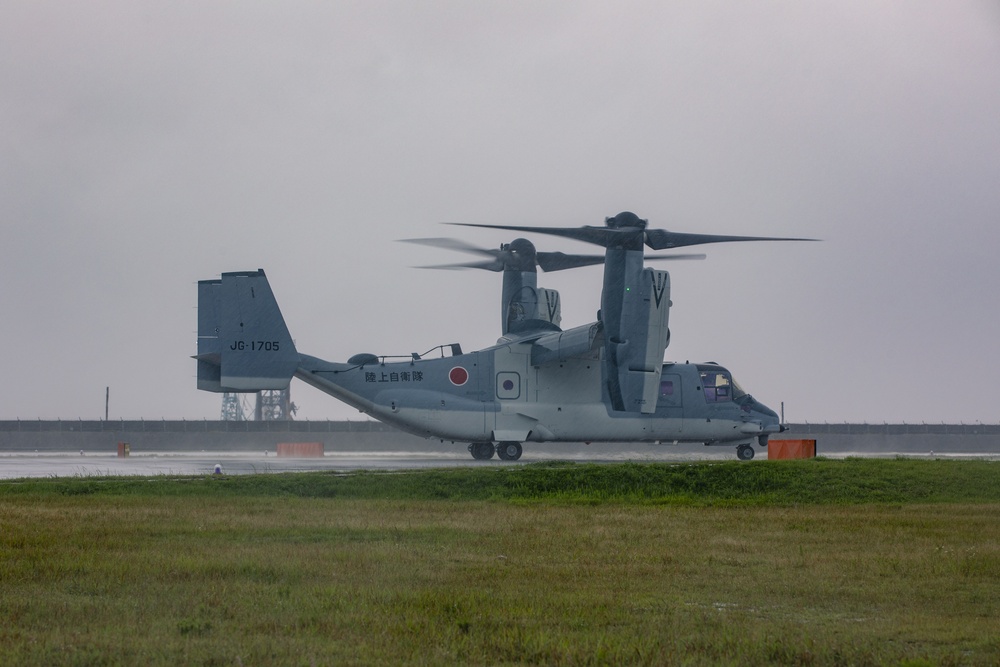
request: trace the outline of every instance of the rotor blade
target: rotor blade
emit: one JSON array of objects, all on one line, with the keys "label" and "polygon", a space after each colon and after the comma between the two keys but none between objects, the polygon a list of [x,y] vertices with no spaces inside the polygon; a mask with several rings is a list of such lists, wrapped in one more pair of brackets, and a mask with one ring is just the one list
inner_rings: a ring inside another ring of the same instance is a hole
[{"label": "rotor blade", "polygon": [[444,237],[434,237],[432,238],[400,239],[397,241],[423,245],[453,250],[492,257],[496,257],[500,251],[477,247],[457,239]]},{"label": "rotor blade", "polygon": [[550,272],[573,268],[602,264],[606,261],[604,255],[570,255],[560,252],[536,252],[536,261],[539,268],[546,272]]},{"label": "rotor blade", "polygon": [[707,258],[707,254],[678,254],[676,255],[649,255],[644,257],[644,260],[651,261],[678,260],[703,260]]},{"label": "rotor blade", "polygon": [[497,272],[504,270],[504,263],[498,260],[485,260],[487,261],[434,265],[412,267],[415,268],[450,270],[473,269],[482,269]]},{"label": "rotor blade", "polygon": [[[544,271],[548,272],[601,264],[605,263],[605,255],[570,255],[559,252],[538,252],[536,256],[538,266]],[[667,260],[704,260],[707,256],[703,254],[678,254],[676,255],[654,255],[645,257],[646,260],[662,261]]]},{"label": "rotor blade", "polygon": [[574,228],[540,227],[476,224],[447,222],[443,224],[472,227],[498,229],[546,234],[563,237],[607,247],[620,239],[623,234],[635,233],[628,230],[622,230],[599,227],[586,226]]},{"label": "rotor blade", "polygon": [[773,237],[756,237],[684,233],[670,232],[666,230],[645,230],[646,245],[655,250],[674,248],[711,243],[750,241],[817,241],[818,239]]}]

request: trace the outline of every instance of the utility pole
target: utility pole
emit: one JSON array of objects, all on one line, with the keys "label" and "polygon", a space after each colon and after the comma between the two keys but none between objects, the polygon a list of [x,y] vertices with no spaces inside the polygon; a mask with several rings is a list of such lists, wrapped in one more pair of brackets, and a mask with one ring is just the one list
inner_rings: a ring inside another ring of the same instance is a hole
[{"label": "utility pole", "polygon": [[107,422],[109,418],[109,386],[106,386],[106,390],[105,413],[105,422]]}]

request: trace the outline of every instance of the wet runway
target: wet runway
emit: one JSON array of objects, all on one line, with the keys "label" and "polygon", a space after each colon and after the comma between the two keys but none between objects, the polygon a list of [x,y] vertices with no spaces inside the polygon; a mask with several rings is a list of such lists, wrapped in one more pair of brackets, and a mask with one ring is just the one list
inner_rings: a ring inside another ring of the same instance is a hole
[{"label": "wet runway", "polygon": [[525,453],[518,462],[506,462],[495,458],[488,461],[475,461],[467,452],[395,451],[371,452],[328,452],[321,458],[277,457],[274,453],[226,452],[169,452],[133,454],[127,458],[119,458],[115,454],[45,453],[0,454],[0,479],[59,477],[182,475],[209,475],[219,466],[224,474],[254,474],[310,471],[403,470],[428,468],[486,466],[506,466],[546,460],[609,461],[641,461],[725,459],[734,458],[728,447],[725,451],[705,452],[702,456],[684,455],[667,458],[660,454],[618,453],[608,457],[554,456],[543,453]]},{"label": "wet runway", "polygon": [[[728,447],[682,450],[674,448],[650,448],[635,451],[609,450],[575,453],[536,451],[527,450],[517,463],[497,460],[476,461],[458,447],[455,451],[348,451],[328,452],[321,458],[277,457],[274,452],[179,452],[133,453],[129,458],[119,458],[115,453],[23,453],[0,453],[0,479],[116,476],[211,475],[218,465],[225,475],[312,471],[399,470],[452,467],[506,466],[542,461],[563,460],[581,462],[685,462],[709,460],[724,461],[735,460],[734,452]],[[1000,460],[998,454],[925,453],[917,454],[840,452],[823,454],[831,458],[844,458],[848,456],[932,458],[970,458]],[[757,452],[757,460],[766,460],[766,450]]]}]

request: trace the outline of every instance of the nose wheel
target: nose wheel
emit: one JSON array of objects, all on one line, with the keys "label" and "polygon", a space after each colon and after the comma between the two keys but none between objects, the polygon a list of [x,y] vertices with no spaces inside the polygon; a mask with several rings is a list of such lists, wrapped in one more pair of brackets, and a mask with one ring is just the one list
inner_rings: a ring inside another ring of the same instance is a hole
[{"label": "nose wheel", "polygon": [[748,461],[754,458],[755,452],[752,446],[747,444],[743,444],[738,446],[736,452],[739,459],[744,461]]}]

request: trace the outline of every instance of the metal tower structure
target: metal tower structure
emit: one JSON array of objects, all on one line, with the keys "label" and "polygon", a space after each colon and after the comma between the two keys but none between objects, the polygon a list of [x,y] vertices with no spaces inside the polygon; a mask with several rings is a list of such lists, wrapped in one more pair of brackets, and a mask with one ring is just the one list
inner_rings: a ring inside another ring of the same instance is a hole
[{"label": "metal tower structure", "polygon": [[298,407],[291,402],[289,389],[283,390],[270,390],[256,392],[252,412],[244,393],[224,392],[221,414],[221,421],[282,421],[293,419]]},{"label": "metal tower structure", "polygon": [[243,406],[240,393],[225,392],[223,394],[221,414],[220,420],[225,421],[246,421],[247,419]]},{"label": "metal tower structure", "polygon": [[282,390],[266,390],[257,392],[254,416],[255,421],[284,421],[291,420],[297,408],[290,400],[290,388]]}]

